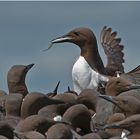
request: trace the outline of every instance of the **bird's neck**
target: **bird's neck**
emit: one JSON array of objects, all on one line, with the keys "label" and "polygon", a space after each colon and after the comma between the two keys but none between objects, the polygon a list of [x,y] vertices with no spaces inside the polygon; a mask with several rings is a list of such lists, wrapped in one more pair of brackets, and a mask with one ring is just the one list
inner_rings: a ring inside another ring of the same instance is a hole
[{"label": "bird's neck", "polygon": [[8,85],[9,93],[21,93],[24,97],[28,92],[28,90],[25,83],[24,81],[22,84],[20,84],[16,82],[12,82],[8,81]]},{"label": "bird's neck", "polygon": [[91,68],[97,72],[99,72],[101,74],[105,74],[105,69],[102,61],[98,51],[97,44],[95,47],[95,44],[93,48],[93,46],[88,46],[90,45],[86,46],[85,46],[81,48],[81,56],[83,56],[87,62],[91,67]]}]

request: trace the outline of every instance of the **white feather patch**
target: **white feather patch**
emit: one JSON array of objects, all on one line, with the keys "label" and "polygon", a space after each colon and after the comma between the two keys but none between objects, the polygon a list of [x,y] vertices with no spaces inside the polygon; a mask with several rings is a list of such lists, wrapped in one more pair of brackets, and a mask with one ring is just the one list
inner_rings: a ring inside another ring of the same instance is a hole
[{"label": "white feather patch", "polygon": [[89,88],[90,89],[94,89],[96,90],[98,86],[99,81],[108,81],[108,78],[100,74],[92,69],[83,56],[80,56],[78,60],[75,63],[72,70],[72,74],[74,89],[79,95],[80,93],[83,89]]}]

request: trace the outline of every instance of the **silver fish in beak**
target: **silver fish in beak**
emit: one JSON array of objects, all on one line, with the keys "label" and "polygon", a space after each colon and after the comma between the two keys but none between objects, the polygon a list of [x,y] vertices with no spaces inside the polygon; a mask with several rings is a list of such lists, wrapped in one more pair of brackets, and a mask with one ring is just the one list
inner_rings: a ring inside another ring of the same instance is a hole
[{"label": "silver fish in beak", "polygon": [[50,49],[51,47],[52,49],[53,44],[58,43],[66,42],[71,40],[72,38],[73,37],[63,36],[52,40],[48,48],[42,51],[46,51]]}]

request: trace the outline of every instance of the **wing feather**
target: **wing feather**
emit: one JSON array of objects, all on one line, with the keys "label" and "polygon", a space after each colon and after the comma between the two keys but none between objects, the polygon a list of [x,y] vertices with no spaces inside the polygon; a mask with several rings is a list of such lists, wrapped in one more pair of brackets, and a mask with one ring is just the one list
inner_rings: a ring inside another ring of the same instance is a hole
[{"label": "wing feather", "polygon": [[101,32],[101,38],[100,36],[101,44],[105,38],[106,28],[108,27],[104,26]]},{"label": "wing feather", "polygon": [[124,47],[123,45],[117,45],[114,47],[113,48],[115,52],[121,51],[125,48]]},{"label": "wing feather", "polygon": [[113,32],[113,34],[112,32],[109,40],[108,39],[108,43],[109,45],[116,36],[117,36],[117,32]]},{"label": "wing feather", "polygon": [[128,75],[139,74],[140,74],[140,65],[137,66],[137,67],[127,73]]},{"label": "wing feather", "polygon": [[113,47],[117,45],[121,42],[121,38],[116,38],[118,39],[114,39],[110,42],[111,43],[106,45],[111,45],[109,46]]},{"label": "wing feather", "polygon": [[120,72],[124,73],[123,63],[122,65],[123,62],[124,64],[124,58],[123,60],[124,54],[123,52],[124,46],[120,44],[121,42],[121,38],[117,38],[117,32],[112,32],[112,29],[110,27],[108,28],[105,26],[104,26],[101,32],[100,39],[102,45],[105,53],[107,57],[107,62],[106,69],[108,74],[111,75],[115,75],[116,71],[120,71]]}]

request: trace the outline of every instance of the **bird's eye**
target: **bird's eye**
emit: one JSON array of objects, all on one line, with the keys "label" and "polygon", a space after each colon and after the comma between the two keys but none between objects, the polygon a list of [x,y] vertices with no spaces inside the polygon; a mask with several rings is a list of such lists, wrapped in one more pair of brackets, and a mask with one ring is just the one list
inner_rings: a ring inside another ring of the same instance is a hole
[{"label": "bird's eye", "polygon": [[80,34],[78,32],[74,32],[74,34],[78,36]]},{"label": "bird's eye", "polygon": [[137,123],[136,120],[133,120],[132,123],[135,124]]},{"label": "bird's eye", "polygon": [[124,99],[126,100],[122,100],[122,101],[124,104],[128,104],[128,100]]}]

